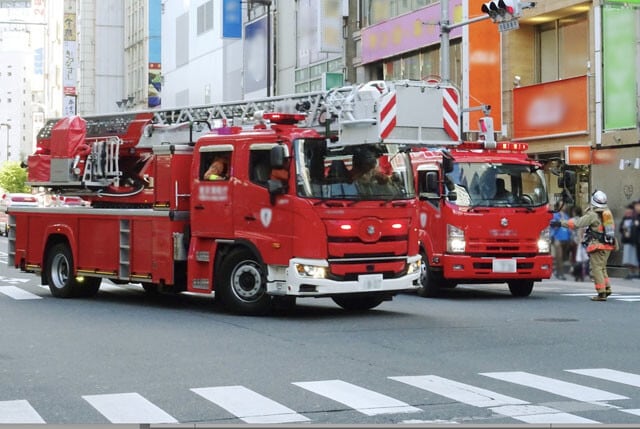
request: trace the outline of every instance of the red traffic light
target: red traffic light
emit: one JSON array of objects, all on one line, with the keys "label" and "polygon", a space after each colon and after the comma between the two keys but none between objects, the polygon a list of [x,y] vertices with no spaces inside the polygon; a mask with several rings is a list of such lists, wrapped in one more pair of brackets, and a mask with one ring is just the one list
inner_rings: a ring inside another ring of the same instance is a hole
[{"label": "red traffic light", "polygon": [[515,0],[499,0],[485,3],[481,6],[481,11],[489,15],[490,18],[495,22],[507,21],[519,17],[519,3]]}]

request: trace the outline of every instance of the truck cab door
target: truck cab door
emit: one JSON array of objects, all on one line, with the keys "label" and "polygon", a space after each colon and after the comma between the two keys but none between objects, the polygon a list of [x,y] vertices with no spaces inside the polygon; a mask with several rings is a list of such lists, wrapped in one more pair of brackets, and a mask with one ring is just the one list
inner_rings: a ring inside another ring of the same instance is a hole
[{"label": "truck cab door", "polygon": [[279,169],[271,165],[271,149],[276,143],[257,143],[251,145],[247,162],[247,180],[242,185],[242,195],[236,195],[233,208],[234,227],[238,237],[244,237],[255,245],[266,263],[285,265],[288,261],[292,253],[293,235],[294,228],[293,202],[288,191],[290,184],[288,167]]},{"label": "truck cab door", "polygon": [[[219,238],[227,238],[232,236],[233,227],[232,218],[232,206],[234,171],[233,145],[226,145],[206,146],[200,147],[198,154],[199,159],[197,176],[194,182],[194,189],[192,194],[191,233],[195,236]],[[209,169],[213,163],[224,163],[226,168],[216,175]]]}]

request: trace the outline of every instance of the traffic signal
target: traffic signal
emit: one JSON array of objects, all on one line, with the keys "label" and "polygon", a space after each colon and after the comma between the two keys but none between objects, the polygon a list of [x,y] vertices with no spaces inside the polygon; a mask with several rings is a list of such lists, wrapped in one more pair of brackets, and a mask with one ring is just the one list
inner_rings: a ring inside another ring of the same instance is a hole
[{"label": "traffic signal", "polygon": [[516,0],[499,0],[485,3],[481,6],[481,11],[489,15],[493,22],[497,23],[521,17],[520,3]]}]

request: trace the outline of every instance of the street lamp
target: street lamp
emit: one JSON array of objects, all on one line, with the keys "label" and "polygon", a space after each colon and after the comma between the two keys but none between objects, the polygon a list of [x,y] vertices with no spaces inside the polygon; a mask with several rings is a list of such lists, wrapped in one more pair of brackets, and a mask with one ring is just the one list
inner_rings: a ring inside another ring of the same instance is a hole
[{"label": "street lamp", "polygon": [[267,59],[266,57],[267,67],[266,77],[267,83],[267,98],[271,95],[271,35],[271,10],[272,0],[251,0],[252,5],[255,4],[259,4],[267,7],[267,30],[266,28],[267,35]]},{"label": "street lamp", "polygon": [[9,132],[11,128],[11,126],[9,123],[5,122],[1,123],[0,124],[0,128],[6,126],[7,130],[6,133],[6,144],[7,156],[6,161],[9,161],[10,151],[9,152],[10,145]]}]

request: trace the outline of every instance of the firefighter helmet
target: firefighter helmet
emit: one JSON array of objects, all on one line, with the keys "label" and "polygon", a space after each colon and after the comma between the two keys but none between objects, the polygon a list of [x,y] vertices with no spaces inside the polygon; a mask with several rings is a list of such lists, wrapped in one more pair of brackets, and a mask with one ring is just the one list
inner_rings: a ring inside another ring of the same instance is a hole
[{"label": "firefighter helmet", "polygon": [[602,208],[607,206],[607,197],[606,195],[603,191],[597,190],[592,194],[591,200],[591,204],[595,207]]}]

